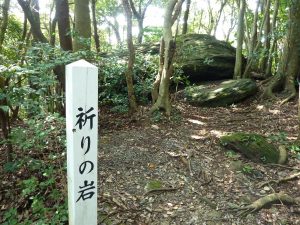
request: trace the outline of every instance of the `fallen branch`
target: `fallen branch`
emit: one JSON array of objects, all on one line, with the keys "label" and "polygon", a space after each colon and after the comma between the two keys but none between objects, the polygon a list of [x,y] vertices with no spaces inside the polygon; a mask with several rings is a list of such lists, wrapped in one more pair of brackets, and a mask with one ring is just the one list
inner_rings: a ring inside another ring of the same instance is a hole
[{"label": "fallen branch", "polygon": [[260,188],[268,184],[274,183],[277,184],[285,182],[296,179],[299,179],[300,177],[300,172],[296,173],[295,173],[285,177],[278,180],[272,180],[264,182],[260,184],[259,185],[258,187]]},{"label": "fallen branch", "polygon": [[271,163],[264,165],[267,166],[272,166],[276,167],[274,166],[282,168],[287,169],[298,171],[300,171],[300,168],[295,167],[291,167],[284,165],[278,164]]},{"label": "fallen branch", "polygon": [[156,189],[152,189],[148,191],[144,194],[144,196],[150,194],[150,193],[159,192],[164,192],[175,191],[179,189],[180,188],[154,188]]},{"label": "fallen branch", "polygon": [[292,205],[299,205],[300,201],[300,199],[294,198],[282,192],[278,192],[280,193],[273,193],[263,197],[255,201],[251,204],[246,206],[236,208],[235,211],[239,211],[238,216],[245,216],[251,213],[259,211],[261,209],[271,205],[275,203],[278,203]]}]

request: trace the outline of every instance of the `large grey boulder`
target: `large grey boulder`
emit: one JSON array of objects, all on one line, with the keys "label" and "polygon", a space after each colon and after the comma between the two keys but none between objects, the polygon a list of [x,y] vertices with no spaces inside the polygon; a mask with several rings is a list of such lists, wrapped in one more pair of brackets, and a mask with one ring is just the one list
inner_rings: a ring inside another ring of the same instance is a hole
[{"label": "large grey boulder", "polygon": [[233,77],[234,68],[235,62],[235,48],[226,42],[217,40],[213,36],[202,34],[186,34],[188,35],[179,36],[177,39],[177,57],[176,61],[181,67],[185,75],[189,76],[189,80],[194,82],[206,80],[216,80],[229,79]]},{"label": "large grey boulder", "polygon": [[183,92],[186,99],[190,104],[198,106],[204,106],[211,107],[224,106],[239,102],[244,99],[255,94],[257,92],[258,88],[255,82],[250,79],[241,79],[237,80],[230,80],[224,81],[218,85],[212,87],[208,85],[192,86],[185,88]]},{"label": "large grey boulder", "polygon": [[[191,82],[195,82],[207,80],[214,80],[231,79],[233,76],[235,60],[235,48],[226,42],[217,40],[215,37],[209,35],[203,34],[187,34],[177,36],[176,41],[176,55],[175,61],[178,66],[183,70],[184,75],[186,75]],[[142,53],[159,54],[159,43],[155,44],[145,44],[137,48],[137,51]]]}]

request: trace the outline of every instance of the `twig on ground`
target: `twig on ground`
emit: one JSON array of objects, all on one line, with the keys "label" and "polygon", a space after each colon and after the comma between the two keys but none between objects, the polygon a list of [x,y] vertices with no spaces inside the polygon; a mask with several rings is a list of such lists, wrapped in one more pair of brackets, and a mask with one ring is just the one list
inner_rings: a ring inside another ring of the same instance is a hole
[{"label": "twig on ground", "polygon": [[300,168],[294,167],[290,167],[285,165],[279,164],[269,163],[271,164],[267,164],[264,166],[274,166],[283,168],[293,170],[300,171]]},{"label": "twig on ground", "polygon": [[180,188],[158,188],[156,189],[152,189],[146,192],[144,195],[145,196],[151,193],[158,192],[164,192],[175,191],[179,189]]},{"label": "twig on ground", "polygon": [[268,184],[274,183],[277,184],[285,182],[296,179],[299,179],[300,177],[300,172],[296,173],[295,173],[287,176],[278,180],[273,180],[267,181],[260,183],[258,187],[260,188]]}]

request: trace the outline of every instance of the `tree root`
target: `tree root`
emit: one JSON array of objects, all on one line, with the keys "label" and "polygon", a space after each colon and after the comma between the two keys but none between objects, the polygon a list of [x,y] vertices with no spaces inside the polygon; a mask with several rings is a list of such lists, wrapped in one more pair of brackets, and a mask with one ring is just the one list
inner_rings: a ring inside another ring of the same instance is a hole
[{"label": "tree root", "polygon": [[285,177],[278,180],[272,180],[261,183],[258,187],[260,188],[268,184],[273,183],[278,184],[284,182],[291,181],[289,180],[299,179],[300,177],[300,172],[296,173],[295,173]]},{"label": "tree root", "polygon": [[296,97],[296,92],[292,92],[290,95],[283,100],[281,101],[279,105],[281,106],[288,102],[289,101]]},{"label": "tree root", "polygon": [[282,192],[278,192],[280,193],[273,193],[258,199],[259,200],[254,201],[253,203],[246,206],[243,206],[235,208],[234,211],[237,211],[239,216],[243,217],[248,215],[249,214],[256,212],[275,203],[278,203],[292,205],[299,205],[300,203],[300,199],[294,198]]}]

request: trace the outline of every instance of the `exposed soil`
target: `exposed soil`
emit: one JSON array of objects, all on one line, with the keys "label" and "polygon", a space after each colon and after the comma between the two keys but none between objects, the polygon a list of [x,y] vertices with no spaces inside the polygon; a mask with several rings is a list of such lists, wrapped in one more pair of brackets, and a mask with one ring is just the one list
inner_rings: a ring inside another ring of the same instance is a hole
[{"label": "exposed soil", "polygon": [[[251,162],[242,156],[225,150],[219,144],[219,137],[227,133],[240,131],[258,133],[269,137],[278,144],[292,145],[298,136],[297,105],[296,100],[280,107],[278,102],[262,104],[255,100],[249,100],[246,102],[225,108],[196,108],[181,102],[173,107],[173,116],[169,119],[157,116],[150,119],[144,113],[140,120],[134,121],[125,116],[109,113],[105,110],[101,111],[100,131],[99,174],[100,174],[99,223],[104,224],[228,224],[300,224],[300,208],[296,206],[287,206],[280,203],[242,217],[232,209],[242,204],[248,204],[268,194],[282,191],[293,197],[299,197],[300,181],[296,179],[285,183],[269,185],[259,188],[260,183],[269,180],[282,178],[295,172],[291,169],[265,165]],[[296,152],[289,151],[289,160],[287,166],[300,168]],[[151,184],[159,184],[157,189],[151,189]]]}]

